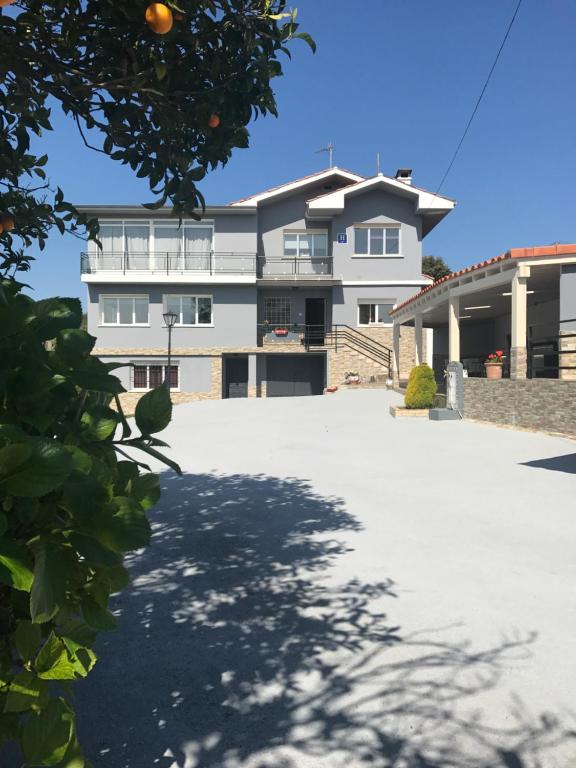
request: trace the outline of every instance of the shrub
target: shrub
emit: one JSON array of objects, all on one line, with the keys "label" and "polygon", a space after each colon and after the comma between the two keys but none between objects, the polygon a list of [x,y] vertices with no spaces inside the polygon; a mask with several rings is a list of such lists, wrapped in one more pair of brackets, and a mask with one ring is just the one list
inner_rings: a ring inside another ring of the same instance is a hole
[{"label": "shrub", "polygon": [[422,364],[414,367],[411,371],[405,396],[405,407],[415,409],[432,407],[434,404],[437,387],[433,370],[427,364]]},{"label": "shrub", "polygon": [[19,283],[0,281],[0,743],[18,741],[27,765],[83,768],[86,764],[77,740],[70,682],[86,677],[98,659],[92,647],[98,632],[115,629],[116,620],[108,608],[109,596],[127,586],[129,579],[123,564],[124,553],[149,544],[150,526],[145,513],[159,500],[159,478],[124,451],[137,448],[180,470],[156,450],[162,443],[151,435],[165,428],[171,419],[170,393],[163,387],[147,393],[139,402],[134,416],[140,434],[134,438],[117,399],[123,388],[119,379],[110,373],[114,367],[90,355],[96,339],[81,329],[82,314],[79,300],[58,298],[36,301],[22,294]]}]

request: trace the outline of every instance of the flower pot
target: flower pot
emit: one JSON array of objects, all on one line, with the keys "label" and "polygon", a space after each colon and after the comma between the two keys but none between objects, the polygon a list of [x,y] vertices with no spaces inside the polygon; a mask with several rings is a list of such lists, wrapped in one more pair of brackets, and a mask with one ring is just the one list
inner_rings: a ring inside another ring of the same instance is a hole
[{"label": "flower pot", "polygon": [[497,363],[485,363],[486,378],[490,380],[496,380],[502,378],[502,365]]},{"label": "flower pot", "polygon": [[278,337],[286,337],[288,334],[288,329],[282,328],[278,328],[274,330],[274,334]]}]

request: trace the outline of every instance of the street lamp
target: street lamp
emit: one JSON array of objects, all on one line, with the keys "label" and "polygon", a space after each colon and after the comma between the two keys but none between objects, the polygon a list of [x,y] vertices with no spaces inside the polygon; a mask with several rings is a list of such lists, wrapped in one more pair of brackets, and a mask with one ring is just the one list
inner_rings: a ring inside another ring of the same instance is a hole
[{"label": "street lamp", "polygon": [[171,339],[172,329],[176,323],[177,317],[176,313],[169,311],[163,314],[163,318],[168,331],[168,361],[167,372],[164,378],[164,385],[170,392],[171,374]]}]

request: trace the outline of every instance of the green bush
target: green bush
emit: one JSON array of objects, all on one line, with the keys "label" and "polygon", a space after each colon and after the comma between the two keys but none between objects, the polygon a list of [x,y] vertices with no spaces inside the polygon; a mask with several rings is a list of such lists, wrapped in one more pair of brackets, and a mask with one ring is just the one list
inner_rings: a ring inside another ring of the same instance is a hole
[{"label": "green bush", "polygon": [[92,647],[98,632],[115,629],[116,620],[108,608],[109,596],[127,586],[129,579],[123,561],[125,553],[149,544],[150,527],[146,514],[160,496],[158,475],[139,470],[148,468],[124,451],[136,448],[180,470],[156,450],[164,443],[151,436],[168,425],[172,408],[168,391],[161,387],[146,394],[137,405],[135,419],[140,434],[133,438],[117,397],[124,387],[111,372],[116,365],[105,363],[90,355],[96,339],[81,329],[82,314],[79,300],[58,298],[36,301],[22,294],[20,284],[0,279],[0,743],[18,741],[26,766],[87,767],[77,740],[70,682],[86,677],[98,659]]},{"label": "green bush", "polygon": [[427,364],[421,364],[413,368],[410,375],[405,396],[405,404],[406,408],[419,409],[431,408],[434,404],[437,387],[433,370]]}]

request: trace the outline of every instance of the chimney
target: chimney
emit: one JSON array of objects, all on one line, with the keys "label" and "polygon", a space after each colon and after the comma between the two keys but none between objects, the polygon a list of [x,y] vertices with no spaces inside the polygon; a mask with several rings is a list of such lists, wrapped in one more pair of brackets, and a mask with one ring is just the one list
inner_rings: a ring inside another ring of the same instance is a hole
[{"label": "chimney", "polygon": [[396,172],[395,179],[409,185],[413,184],[412,183],[412,169],[406,168],[399,168]]}]

